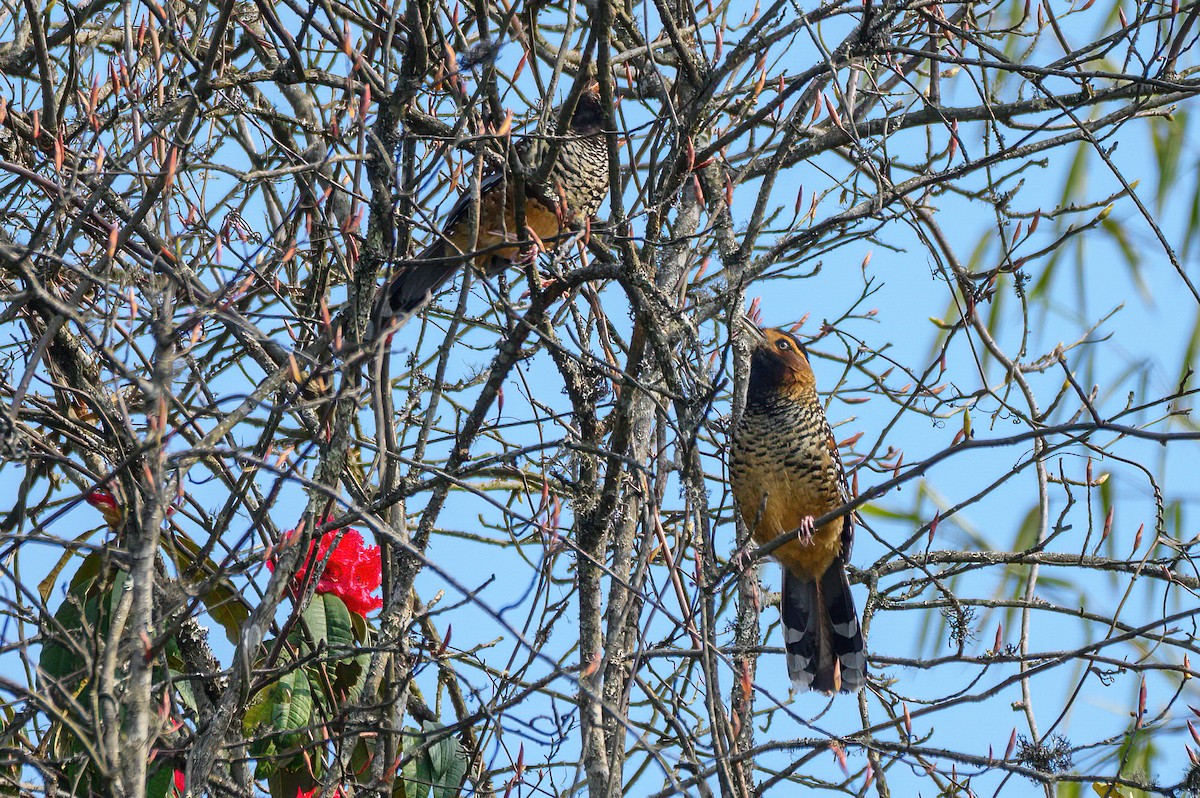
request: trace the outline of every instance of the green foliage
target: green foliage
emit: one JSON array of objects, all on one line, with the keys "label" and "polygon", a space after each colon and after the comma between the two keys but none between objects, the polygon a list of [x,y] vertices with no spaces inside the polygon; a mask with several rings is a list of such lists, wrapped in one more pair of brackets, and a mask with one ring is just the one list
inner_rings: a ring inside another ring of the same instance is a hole
[{"label": "green foliage", "polygon": [[1172,196],[1172,190],[1180,176],[1181,166],[1181,156],[1184,151],[1184,145],[1190,134],[1188,122],[1189,116],[1186,110],[1179,110],[1169,118],[1157,117],[1148,119],[1147,123],[1154,156],[1157,168],[1154,173],[1156,178],[1156,205],[1159,210],[1163,210]]},{"label": "green foliage", "polygon": [[221,566],[209,557],[198,559],[202,548],[186,535],[178,532],[172,535],[162,537],[162,548],[172,559],[182,579],[190,588],[199,592],[199,597],[210,615],[224,630],[229,641],[236,644],[240,628],[250,614],[250,608],[235,585],[226,578],[213,576],[221,574]]},{"label": "green foliage", "polygon": [[[102,730],[92,726],[95,682],[99,649],[110,637],[112,621],[128,579],[127,573],[110,568],[100,552],[85,556],[71,582],[66,595],[54,614],[54,623],[43,646],[39,660],[40,677],[60,712],[53,722],[51,753],[54,761],[61,763],[62,773],[73,794],[84,795],[108,792],[94,761],[94,741]],[[173,794],[174,766],[167,760],[152,762],[145,794],[151,798],[163,798]],[[166,669],[156,668],[156,676],[166,675]],[[168,655],[177,649],[173,644],[168,646]]]},{"label": "green foliage", "polygon": [[402,769],[402,779],[397,781],[397,795],[403,798],[452,798],[457,795],[465,777],[467,766],[466,754],[461,745],[453,736],[442,734],[435,742],[427,743],[427,739],[444,728],[436,723],[425,722],[422,733],[410,728],[405,730],[414,742],[409,748],[410,754]]},{"label": "green foliage", "polygon": [[250,702],[243,720],[243,727],[247,737],[251,739],[250,752],[256,761],[256,775],[261,778],[273,775],[279,767],[295,769],[303,766],[304,758],[301,748],[312,739],[314,709],[312,689],[308,674],[303,667],[283,674],[269,686],[258,692]]},{"label": "green foliage", "polygon": [[333,594],[316,594],[301,613],[303,624],[289,635],[288,641],[302,650],[310,650],[323,644],[330,648],[336,649],[354,645],[355,637],[352,615],[342,600]]},{"label": "green foliage", "polygon": [[107,637],[115,603],[127,578],[124,573],[117,571],[101,579],[100,554],[92,554],[87,557],[69,588],[66,596],[55,612],[55,631],[45,643],[39,661],[39,670],[54,688],[81,700],[90,683],[88,670],[95,661],[91,651],[99,640]]},{"label": "green foliage", "polygon": [[[249,740],[257,778],[267,779],[272,796],[291,798],[299,790],[308,792],[317,786],[326,770],[330,740],[340,738],[343,719],[342,709],[360,698],[370,655],[359,650],[368,637],[365,626],[359,627],[342,599],[332,593],[316,594],[301,611],[282,648],[280,658],[272,667],[283,670],[280,676],[253,696],[243,719],[243,729]],[[265,650],[275,649],[273,641],[266,642]]]},{"label": "green foliage", "polygon": [[182,763],[174,763],[169,761],[155,762],[147,782],[146,789],[146,798],[171,798],[179,794],[175,786],[174,774],[177,768],[182,769]]}]

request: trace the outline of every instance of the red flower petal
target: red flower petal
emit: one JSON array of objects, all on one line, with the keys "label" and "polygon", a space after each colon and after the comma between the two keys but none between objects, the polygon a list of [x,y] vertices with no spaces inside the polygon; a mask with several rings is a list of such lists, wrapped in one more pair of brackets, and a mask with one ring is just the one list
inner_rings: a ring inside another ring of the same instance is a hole
[{"label": "red flower petal", "polygon": [[[314,563],[326,562],[315,589],[317,593],[330,593],[341,598],[350,611],[364,616],[382,606],[382,599],[371,595],[381,584],[380,547],[366,545],[359,530],[339,528],[326,532],[318,542],[310,542],[308,556],[294,577],[293,589],[299,592],[302,588],[309,569]],[[297,530],[292,530],[285,534],[282,543],[286,543],[297,535]],[[268,569],[274,570],[274,557],[267,560]],[[332,553],[326,556],[335,540],[339,541]]]},{"label": "red flower petal", "polygon": [[123,510],[112,493],[106,490],[98,489],[90,492],[84,497],[86,502],[100,510],[107,524],[111,527],[115,528],[120,526],[123,520]]},{"label": "red flower petal", "polygon": [[[315,786],[310,790],[306,791],[301,788],[297,788],[296,798],[313,798],[319,794],[319,786]],[[336,787],[332,798],[341,798],[342,794],[340,787]]]}]

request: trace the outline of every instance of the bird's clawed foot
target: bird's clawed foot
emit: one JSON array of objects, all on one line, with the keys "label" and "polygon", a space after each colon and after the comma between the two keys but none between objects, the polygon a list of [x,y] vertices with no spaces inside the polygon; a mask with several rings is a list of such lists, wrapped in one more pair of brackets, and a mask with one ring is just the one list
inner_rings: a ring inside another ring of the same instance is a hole
[{"label": "bird's clawed foot", "polygon": [[537,262],[538,256],[541,250],[539,246],[531,246],[521,250],[519,254],[512,260],[512,264],[517,267],[523,267]]},{"label": "bird's clawed foot", "polygon": [[753,567],[754,561],[751,555],[757,547],[753,541],[749,541],[744,545],[737,549],[730,557],[729,562],[736,572],[742,573]]},{"label": "bird's clawed foot", "polygon": [[811,516],[805,516],[802,520],[795,533],[798,541],[803,545],[807,545],[812,542],[815,529],[815,518]]},{"label": "bird's clawed foot", "polygon": [[[539,291],[544,291],[556,285],[559,281],[558,277],[546,276],[539,271],[537,282]],[[522,293],[521,298],[523,300],[532,296],[532,292],[528,290]]]}]

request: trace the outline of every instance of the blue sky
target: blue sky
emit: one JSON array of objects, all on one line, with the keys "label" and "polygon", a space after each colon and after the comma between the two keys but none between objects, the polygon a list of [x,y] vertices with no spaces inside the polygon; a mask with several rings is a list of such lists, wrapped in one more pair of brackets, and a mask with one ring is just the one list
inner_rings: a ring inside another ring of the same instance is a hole
[{"label": "blue sky", "polygon": [[[1173,393],[1196,328],[1197,306],[1132,203],[1122,198],[1099,225],[1061,247],[1057,262],[1043,257],[1027,264],[1030,292],[1051,274],[1030,301],[1026,324],[1011,277],[1001,278],[996,298],[980,312],[997,314],[989,328],[1004,351],[1015,354],[1027,335],[1023,363],[1076,341],[1095,325],[1086,343],[1067,352],[1067,362],[1083,387],[1101,386],[1095,403],[1102,416]],[[958,316],[934,258],[905,220],[892,220],[873,241],[856,240],[822,255],[818,272],[803,280],[767,280],[750,287],[768,324],[789,325],[809,313],[801,334],[812,335],[856,305],[868,279],[875,291],[856,311],[812,347],[819,388],[837,385],[845,358],[862,342],[898,364],[885,384],[899,391],[904,367],[920,374],[936,361],[944,332],[935,320],[953,323]],[[503,540],[494,506],[465,492],[453,493],[428,554],[438,567],[423,574],[418,589],[426,602],[445,589],[435,622],[443,632],[453,625],[453,645],[499,670],[530,659],[529,680],[544,674],[577,642],[575,608],[568,609],[546,644],[533,653],[496,625],[493,612],[518,629],[556,600],[570,597],[574,560],[569,550],[555,554],[549,586],[534,590],[546,551],[535,541],[521,547],[490,545],[484,539]],[[903,412],[881,395],[864,393],[865,374],[851,371],[827,410],[841,440],[863,432],[846,462],[874,447],[902,449],[908,465],[949,447],[969,406],[975,439],[1000,438],[1028,429],[1001,412],[994,397],[966,398],[986,386],[1004,395],[1003,371],[987,358],[977,367],[978,340],[959,333],[946,351],[945,397],[963,395],[953,409],[924,403],[937,417]],[[921,717],[922,702],[991,685],[1014,667],[946,663],[925,671],[901,666],[879,668],[918,715],[913,731],[930,745],[982,756],[1005,749],[1012,729],[1030,735],[1016,684],[992,696]],[[859,568],[881,563],[924,522],[982,491],[1029,457],[1026,445],[958,453],[868,507],[853,559]],[[1153,529],[1155,513],[1150,482],[1136,465],[1094,454],[1093,473],[1110,475],[1102,490],[1072,486],[1070,509],[1062,486],[1052,485],[1049,522],[1070,526],[1054,538],[1050,551],[1073,552],[1096,546],[1109,502],[1116,507],[1107,554],[1135,561],[1148,551],[1152,534],[1132,551],[1138,526]],[[1098,743],[1127,731],[1140,680],[1134,672],[1112,672],[1110,685],[1068,663],[1033,679],[1034,712],[1041,732],[1054,725],[1077,746]],[[1094,153],[1073,165],[1075,147],[1057,151],[1010,182],[1015,212],[1048,214],[1018,256],[1046,247],[1069,225],[1093,221],[1101,207],[1049,219],[1054,208],[1111,196],[1121,185]],[[1200,279],[1187,238],[1197,184],[1197,156],[1184,146],[1176,181],[1159,191],[1149,125],[1195,130],[1184,111],[1169,122],[1131,121],[1104,145],[1119,144],[1110,157],[1137,186],[1193,279]],[[1062,607],[1107,613],[1121,600],[1121,621],[1136,626],[1186,607],[1194,597],[1156,581],[1044,567],[1037,595]],[[938,526],[932,549],[1011,550],[1035,505],[1037,481],[1028,467]],[[783,703],[757,735],[760,742],[847,733],[863,728],[855,701],[802,696],[789,703],[782,655],[765,654],[758,663],[759,708]],[[952,655],[928,588],[874,614],[868,648],[877,657],[927,659]],[[1166,533],[1187,542],[1195,533],[1195,444],[1122,440],[1110,451],[1147,468],[1178,515],[1168,515]],[[995,215],[987,203],[944,193],[928,200],[955,253],[973,270],[999,264]],[[534,747],[553,716],[572,713],[573,680],[565,675],[551,684],[551,694],[511,708],[499,722],[509,731],[490,750],[498,767],[515,760],[518,744]],[[522,365],[508,382],[497,426],[528,418],[536,402],[562,411],[569,407],[545,354]],[[818,206],[817,221],[844,208],[836,188],[847,167],[839,155],[795,167],[776,188],[775,204],[790,209],[797,187],[829,193]],[[675,625],[680,606],[661,564],[652,567],[647,590],[659,608],[645,610],[643,645],[688,645]],[[1064,651],[1103,631],[1062,613],[1037,612],[1030,637],[1031,651]],[[1182,722],[1190,688],[1155,735],[1156,773],[1164,784],[1176,782],[1186,766]],[[994,602],[1012,595],[1019,582],[1010,572],[995,567],[967,573],[950,585],[957,596]],[[1002,623],[1005,643],[1015,643],[1019,617],[994,606],[977,610],[967,654],[984,653]],[[456,351],[452,377],[484,369],[495,354],[495,337],[476,332]],[[546,742],[525,761],[559,761],[551,777],[560,789],[579,775],[572,766],[575,737],[558,749]],[[895,794],[931,794],[934,785],[910,758],[887,772]],[[721,438],[701,437],[713,508],[720,504],[723,451]],[[1087,470],[1086,452],[1074,445],[1049,460],[1049,471],[1079,482]],[[28,584],[38,581],[59,553],[48,546],[22,552],[21,575]],[[926,147],[926,131],[918,128],[889,139],[892,157],[914,161]],[[280,529],[295,527],[305,494],[290,484],[271,518]],[[1163,673],[1147,678],[1149,716],[1172,699],[1179,676]],[[798,72],[818,58],[810,44],[781,51],[769,71]],[[48,531],[67,539],[99,520],[94,511],[82,506]],[[1061,367],[1028,377],[1044,409],[1064,382]],[[971,83],[963,71],[943,79],[943,102],[973,104]],[[401,373],[405,350],[417,345],[422,327],[414,321],[394,339],[393,374]],[[961,126],[962,151],[949,160],[978,157],[984,149],[981,125]],[[712,545],[720,555],[735,548],[727,496]],[[458,674],[489,700],[496,677],[463,665]],[[737,186],[733,219],[744,224],[758,185]],[[976,791],[1033,792],[990,774],[974,782]],[[1179,650],[1139,652],[1124,644],[1109,653],[1118,658],[1143,654],[1176,662]],[[805,771],[836,779],[837,763],[825,752]],[[625,320],[621,292],[610,286],[602,295],[612,317]],[[197,479],[187,487],[198,500],[218,505],[221,495]],[[761,616],[769,645],[780,645],[774,607]],[[891,476],[862,467],[857,476],[862,491]],[[494,289],[476,289],[471,312],[486,313]],[[1153,426],[1156,431],[1195,430],[1192,420],[1179,418]],[[14,489],[23,474],[10,467],[0,471],[0,485]],[[727,605],[718,622],[716,643],[730,643]],[[650,794],[660,787],[658,773],[641,781],[632,794]],[[432,667],[419,676],[430,702],[437,693]],[[253,249],[229,248],[223,262],[231,269]],[[868,715],[876,724],[888,716],[875,698],[867,698]],[[764,764],[790,763],[796,754],[786,750],[763,756]],[[765,589],[776,590],[777,566],[761,565]],[[1080,406],[1069,394],[1054,419],[1061,422]],[[214,388],[235,395],[247,386],[230,378]],[[683,506],[672,484],[663,501],[667,511]],[[626,100],[630,120],[648,121],[647,111]],[[1079,193],[1067,197],[1063,187],[1074,167]],[[885,588],[918,575],[911,570],[884,579]],[[703,329],[717,341],[728,335],[720,322]],[[537,431],[528,426],[509,433],[535,442]],[[228,663],[230,648],[214,633],[218,654]],[[474,448],[476,458],[496,448],[485,439]],[[964,189],[982,189],[980,175],[961,182]],[[1085,750],[1075,756],[1080,769],[1094,764]],[[439,343],[435,334],[423,342],[425,356]],[[724,670],[720,689],[727,698],[731,676]],[[861,767],[863,756],[851,750],[850,768]],[[1139,425],[1156,417],[1152,410],[1133,418]],[[1084,686],[1079,698],[1067,701],[1080,678]],[[247,531],[244,527],[227,530],[230,542]],[[694,673],[693,700],[705,687]],[[946,130],[933,127],[931,137],[945,142]],[[467,602],[460,588],[482,589]],[[455,414],[443,404],[443,421],[451,424]],[[265,568],[251,569],[252,578],[265,580]],[[550,435],[566,434],[547,420]],[[501,58],[520,57],[511,45]],[[836,41],[837,26],[822,31]],[[855,587],[861,608],[866,589]],[[875,375],[888,366],[870,362]],[[722,400],[713,417],[729,410]]]}]

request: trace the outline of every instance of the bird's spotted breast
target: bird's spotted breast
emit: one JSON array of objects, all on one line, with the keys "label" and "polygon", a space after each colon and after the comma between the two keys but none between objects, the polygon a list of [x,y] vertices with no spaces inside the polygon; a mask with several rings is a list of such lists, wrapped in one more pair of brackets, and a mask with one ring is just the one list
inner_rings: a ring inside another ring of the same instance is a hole
[{"label": "bird's spotted breast", "polygon": [[[780,535],[794,535],[806,518],[816,518],[841,506],[845,502],[841,490],[841,466],[829,444],[831,434],[825,420],[790,403],[748,407],[734,434],[731,462],[731,481],[735,500],[757,543],[763,545]],[[837,519],[815,531],[812,546],[803,547],[796,541],[776,550],[774,556],[796,573],[818,579],[832,556],[840,553],[843,519]]]}]

